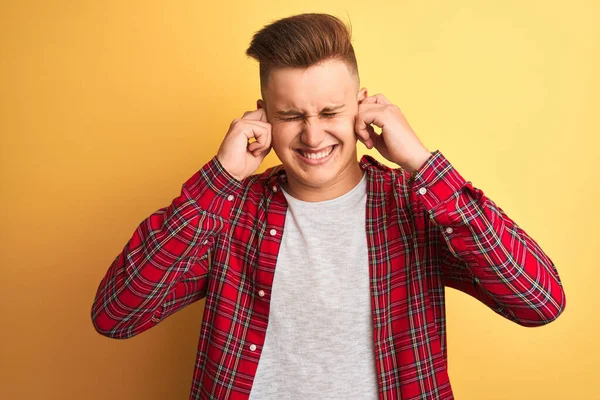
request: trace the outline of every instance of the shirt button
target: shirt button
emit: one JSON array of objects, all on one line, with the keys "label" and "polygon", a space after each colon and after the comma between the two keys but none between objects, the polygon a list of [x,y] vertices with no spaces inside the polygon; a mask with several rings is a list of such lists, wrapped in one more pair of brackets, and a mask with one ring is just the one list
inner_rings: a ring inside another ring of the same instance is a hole
[{"label": "shirt button", "polygon": [[480,284],[480,282],[479,278],[475,277],[474,278],[474,283],[476,284]]},{"label": "shirt button", "polygon": [[263,290],[259,290],[258,294],[259,294],[260,297],[264,297],[265,293]]},{"label": "shirt button", "polygon": [[255,351],[256,350],[256,346],[257,345],[254,344],[250,345],[250,349],[251,351]]},{"label": "shirt button", "polygon": [[227,198],[228,201],[233,201],[234,197],[233,195],[229,195]]},{"label": "shirt button", "polygon": [[277,186],[273,186],[272,188],[273,192],[277,192],[278,190]]},{"label": "shirt button", "polygon": [[453,231],[454,230],[450,227],[449,227],[447,228],[446,229],[446,233],[451,234]]},{"label": "shirt button", "polygon": [[427,189],[424,187],[423,187],[419,189],[419,193],[423,195],[427,192]]},{"label": "shirt button", "polygon": [[208,240],[204,240],[202,243],[202,245],[207,245],[208,244]]},{"label": "shirt button", "polygon": [[270,233],[271,236],[275,236],[277,233],[278,232],[274,229],[272,229],[271,228]]}]

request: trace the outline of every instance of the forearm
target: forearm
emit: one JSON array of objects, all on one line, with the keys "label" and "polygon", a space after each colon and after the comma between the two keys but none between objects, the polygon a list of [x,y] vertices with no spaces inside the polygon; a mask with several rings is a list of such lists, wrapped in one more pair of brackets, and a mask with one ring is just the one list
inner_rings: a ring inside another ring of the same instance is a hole
[{"label": "forearm", "polygon": [[[562,312],[566,304],[565,295],[560,278],[552,260],[545,254],[537,243],[480,190],[464,179],[441,154],[435,154],[415,175],[411,189],[427,211],[431,223],[440,230],[443,239],[440,246],[461,262],[442,266],[446,284],[478,297],[489,305],[495,304],[494,310],[523,325],[534,326],[552,321]],[[472,279],[467,281],[461,268],[467,268]]]},{"label": "forearm", "polygon": [[[241,189],[240,183],[223,173],[216,161],[212,160],[186,182],[182,187],[181,194],[167,207],[161,208],[140,223],[133,235],[107,271],[98,288],[91,312],[92,320],[97,331],[104,335],[116,338],[127,338],[148,329],[160,320],[161,306],[172,288],[188,273],[207,275],[207,264],[197,262],[206,252],[215,236],[228,229],[231,210],[236,195]],[[186,289],[182,295],[189,296]]]}]

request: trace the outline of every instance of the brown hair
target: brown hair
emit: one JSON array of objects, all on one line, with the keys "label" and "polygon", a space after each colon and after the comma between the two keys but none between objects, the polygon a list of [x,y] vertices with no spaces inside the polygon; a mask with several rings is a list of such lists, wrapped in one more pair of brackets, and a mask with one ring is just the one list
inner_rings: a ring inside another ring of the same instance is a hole
[{"label": "brown hair", "polygon": [[246,54],[259,62],[259,69],[261,88],[266,87],[269,73],[272,69],[285,67],[306,68],[330,59],[339,59],[345,62],[358,79],[358,67],[353,47],[351,43],[351,24],[349,28],[338,18],[328,14],[312,13],[304,13],[277,20],[255,33]]}]

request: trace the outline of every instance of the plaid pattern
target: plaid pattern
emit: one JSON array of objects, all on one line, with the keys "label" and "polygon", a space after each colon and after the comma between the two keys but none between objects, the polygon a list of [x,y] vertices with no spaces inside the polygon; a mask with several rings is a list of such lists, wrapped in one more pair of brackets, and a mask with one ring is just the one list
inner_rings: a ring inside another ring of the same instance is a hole
[{"label": "plaid pattern", "polygon": [[[368,188],[366,220],[375,347],[380,399],[453,399],[447,367],[444,287],[448,286],[464,292],[481,301],[498,314],[520,325],[534,327],[553,321],[565,309],[565,294],[554,263],[529,236],[480,190],[464,180],[440,151],[435,151],[413,177],[401,169],[391,169],[367,155],[359,163],[368,175]],[[167,207],[161,208],[141,222],[100,283],[91,312],[96,331],[109,337],[123,339],[143,332],[189,304],[206,297],[190,399],[246,399],[249,395],[264,341],[268,320],[271,289],[287,206],[280,188],[286,177],[284,167],[278,166],[240,182],[230,176],[215,157],[183,184],[181,194]]]}]

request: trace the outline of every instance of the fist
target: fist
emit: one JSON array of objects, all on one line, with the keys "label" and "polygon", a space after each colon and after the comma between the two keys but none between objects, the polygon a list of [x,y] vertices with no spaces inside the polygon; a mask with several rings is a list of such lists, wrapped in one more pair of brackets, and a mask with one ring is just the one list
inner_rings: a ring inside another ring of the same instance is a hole
[{"label": "fist", "polygon": [[245,112],[242,118],[234,119],[219,149],[217,156],[218,160],[231,175],[240,181],[254,173],[271,149],[271,141],[272,129],[271,124],[267,122],[266,114],[264,108],[258,108],[258,110]]},{"label": "fist", "polygon": [[[429,151],[423,144],[417,136],[398,107],[390,102],[384,95],[378,94],[364,99],[359,103],[358,112],[355,122],[355,130],[358,138],[369,149],[375,148],[384,158],[395,163],[411,173],[419,169],[431,155]],[[382,130],[380,134],[375,131],[372,125],[379,126]]]}]

